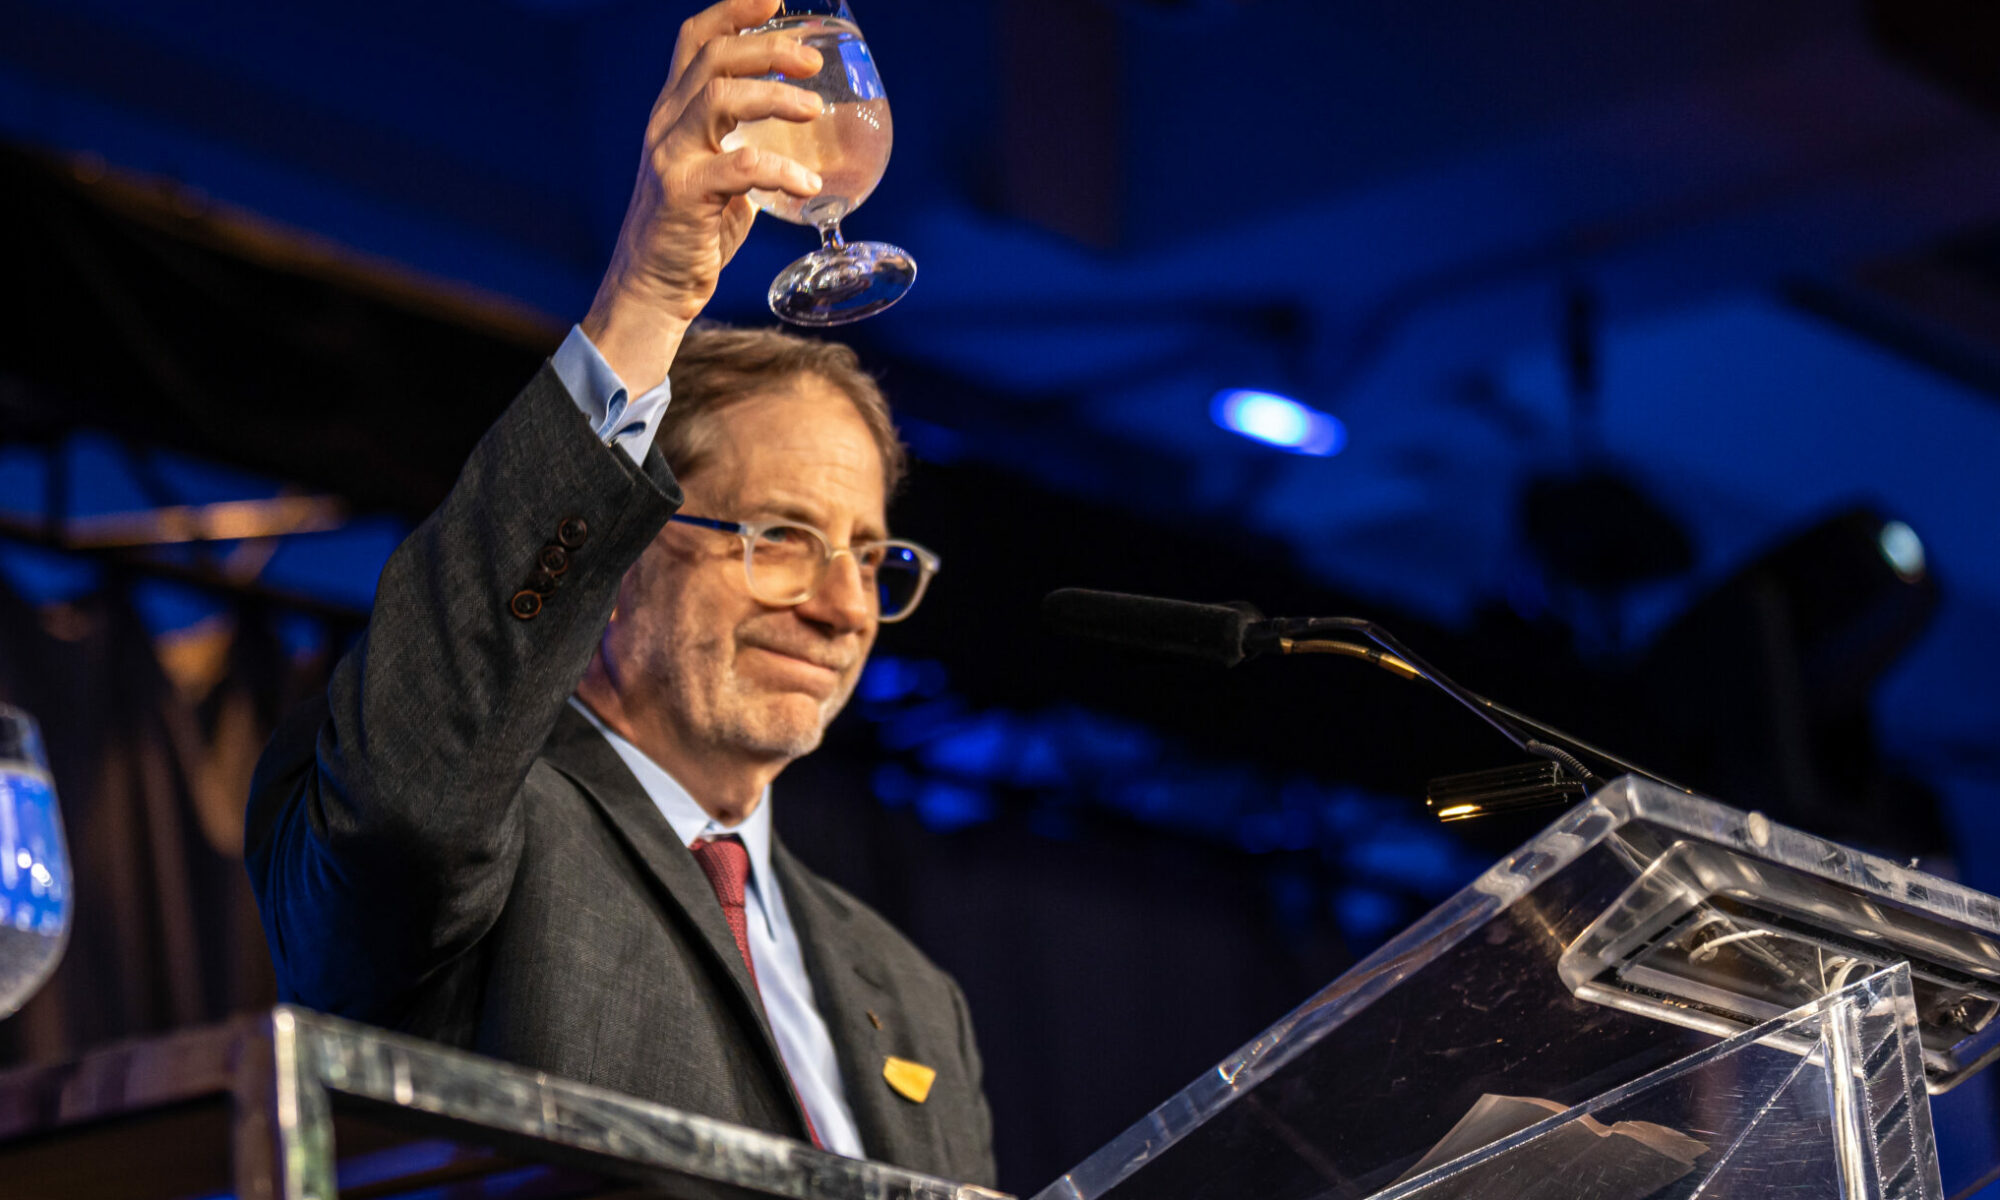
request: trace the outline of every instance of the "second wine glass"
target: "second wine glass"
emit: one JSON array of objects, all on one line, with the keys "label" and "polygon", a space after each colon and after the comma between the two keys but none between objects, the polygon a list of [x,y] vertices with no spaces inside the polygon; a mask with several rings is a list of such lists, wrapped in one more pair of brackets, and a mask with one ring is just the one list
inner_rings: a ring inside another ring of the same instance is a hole
[{"label": "second wine glass", "polygon": [[871,54],[845,0],[788,0],[777,18],[746,33],[786,32],[822,53],[823,68],[807,80],[772,76],[815,92],[826,107],[821,117],[802,123],[772,118],[741,124],[721,141],[726,151],[748,144],[790,157],[822,176],[821,193],[808,199],[755,189],[748,196],[762,211],[785,220],[819,229],[822,247],[789,265],[773,282],[767,295],[771,309],[779,318],[801,325],[823,326],[843,324],[875,314],[902,298],[914,281],[917,266],[907,251],[883,242],[846,242],[839,223],[873,192],[888,164],[894,132],[889,104]]},{"label": "second wine glass", "polygon": [[24,712],[0,703],[0,1018],[10,1015],[27,1002],[56,969],[68,940],[72,904],[69,861],[54,788],[35,721]]}]

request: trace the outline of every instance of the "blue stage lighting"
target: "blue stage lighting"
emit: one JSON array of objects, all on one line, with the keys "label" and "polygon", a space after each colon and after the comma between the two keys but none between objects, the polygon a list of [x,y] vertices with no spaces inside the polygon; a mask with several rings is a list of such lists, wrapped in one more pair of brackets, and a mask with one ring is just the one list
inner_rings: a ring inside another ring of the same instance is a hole
[{"label": "blue stage lighting", "polygon": [[1216,424],[1244,436],[1290,452],[1318,456],[1330,456],[1344,449],[1347,438],[1345,427],[1336,417],[1307,407],[1280,395],[1254,390],[1234,389],[1218,393],[1211,404],[1211,415]]},{"label": "blue stage lighting", "polygon": [[1924,577],[1927,567],[1924,547],[1918,536],[1908,524],[1898,520],[1891,520],[1884,524],[1878,535],[1878,546],[1884,558],[1905,583],[1916,583]]}]

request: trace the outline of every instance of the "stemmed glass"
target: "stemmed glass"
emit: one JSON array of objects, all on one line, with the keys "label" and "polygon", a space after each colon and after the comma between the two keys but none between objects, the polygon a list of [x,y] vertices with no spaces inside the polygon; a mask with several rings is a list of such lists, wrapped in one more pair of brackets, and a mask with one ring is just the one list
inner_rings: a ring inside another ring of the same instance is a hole
[{"label": "stemmed glass", "polygon": [[0,703],[0,1018],[13,1014],[40,988],[59,963],[68,937],[71,905],[70,868],[55,794],[35,721],[22,711]]},{"label": "stemmed glass", "polygon": [[746,33],[788,32],[819,51],[825,60],[820,72],[806,80],[770,76],[816,92],[826,106],[822,116],[805,123],[770,118],[741,124],[721,142],[726,151],[748,144],[790,157],[822,176],[822,192],[809,199],[756,189],[748,197],[764,212],[793,223],[817,227],[822,247],[792,263],[773,280],[767,298],[777,317],[800,325],[827,326],[849,323],[880,312],[904,296],[915,279],[917,265],[908,253],[886,242],[845,242],[839,223],[872,193],[886,169],[894,136],[889,104],[869,49],[845,0],[786,0],[776,18]]}]

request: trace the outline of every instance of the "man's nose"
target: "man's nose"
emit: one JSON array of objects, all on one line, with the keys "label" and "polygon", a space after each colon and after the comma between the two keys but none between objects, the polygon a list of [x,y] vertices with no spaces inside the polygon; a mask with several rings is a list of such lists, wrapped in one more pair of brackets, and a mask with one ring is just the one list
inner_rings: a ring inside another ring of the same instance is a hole
[{"label": "man's nose", "polygon": [[876,619],[875,606],[861,575],[859,565],[853,553],[841,550],[828,565],[825,576],[815,594],[800,606],[801,615],[831,626],[839,633],[864,629]]}]

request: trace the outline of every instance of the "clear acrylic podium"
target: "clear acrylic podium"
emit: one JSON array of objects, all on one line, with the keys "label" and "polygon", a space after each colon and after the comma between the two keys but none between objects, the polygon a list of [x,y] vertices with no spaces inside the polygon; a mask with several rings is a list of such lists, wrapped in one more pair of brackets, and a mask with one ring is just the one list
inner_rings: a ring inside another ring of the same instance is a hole
[{"label": "clear acrylic podium", "polygon": [[[1719,1200],[1755,1196],[1941,1200],[1928,1094],[1951,1087],[2000,1051],[2000,901],[1709,801],[1626,779],[1571,811],[1449,901],[1045,1190],[1035,1200],[1405,1200]],[[993,1192],[871,1163],[316,1014],[282,1008],[220,1026],[106,1048],[76,1062],[0,1073],[0,1196],[8,1200],[392,1200],[630,1200],[636,1196],[710,1200],[976,1200]]]},{"label": "clear acrylic podium", "polygon": [[2000,1052],[2000,900],[1721,805],[1629,777],[1608,786],[1038,1195],[1037,1200],[1178,1200],[1192,1196],[1293,1200],[1513,1200],[1623,1200],[1781,1196],[1942,1200],[1928,1102]]}]

